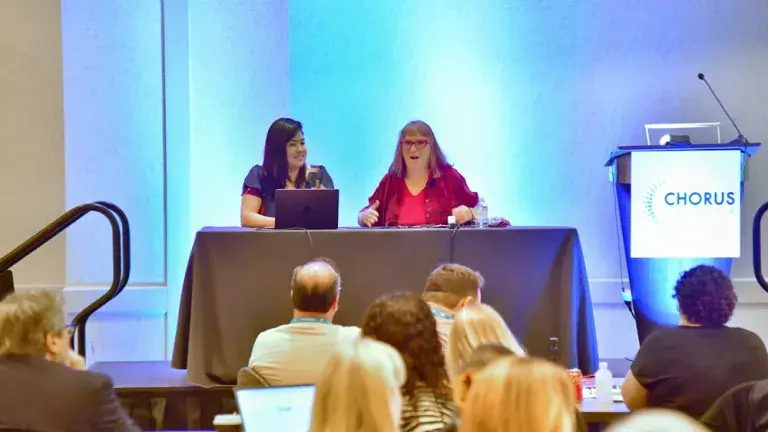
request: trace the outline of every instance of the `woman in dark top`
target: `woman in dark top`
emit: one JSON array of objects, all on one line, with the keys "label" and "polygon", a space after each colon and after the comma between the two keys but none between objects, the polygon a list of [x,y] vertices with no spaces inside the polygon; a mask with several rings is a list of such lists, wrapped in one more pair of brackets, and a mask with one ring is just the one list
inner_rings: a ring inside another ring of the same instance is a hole
[{"label": "woman in dark top", "polygon": [[436,322],[431,311],[418,293],[395,293],[381,296],[370,306],[365,315],[361,326],[362,334],[393,346],[401,355],[406,365],[406,381],[402,388],[403,397],[400,428],[400,432],[416,432],[441,431],[451,422],[454,411],[442,347],[437,333]]},{"label": "woman in dark top", "polygon": [[268,131],[265,143],[263,161],[262,165],[255,165],[250,171],[243,182],[241,204],[241,226],[256,228],[275,227],[275,189],[323,188],[334,189],[333,181],[323,165],[312,166],[305,163],[307,151],[301,122],[288,118],[281,118],[273,122]]},{"label": "woman in dark top", "polygon": [[722,395],[736,386],[746,382],[768,378],[768,353],[762,340],[754,333],[744,329],[725,326],[731,317],[737,302],[737,297],[728,276],[715,267],[702,265],[684,272],[674,288],[681,319],[678,327],[657,329],[643,342],[622,387],[622,395],[627,406],[633,411],[648,406],[670,408],[684,412],[694,418],[698,418]]},{"label": "woman in dark top", "polygon": [[478,204],[478,194],[470,190],[463,176],[449,164],[435,137],[434,133],[429,125],[422,121],[412,121],[404,126],[400,133],[392,164],[369,200],[368,206],[362,209],[358,215],[359,226],[397,226],[446,225],[448,216],[453,215],[459,225],[474,220],[473,208]]}]

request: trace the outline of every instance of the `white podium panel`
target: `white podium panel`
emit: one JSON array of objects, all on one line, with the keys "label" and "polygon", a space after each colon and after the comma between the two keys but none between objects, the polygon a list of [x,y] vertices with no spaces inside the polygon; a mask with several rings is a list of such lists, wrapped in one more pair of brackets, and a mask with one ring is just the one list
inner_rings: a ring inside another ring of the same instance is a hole
[{"label": "white podium panel", "polygon": [[742,156],[740,150],[702,150],[698,151],[649,151],[633,153],[631,159],[631,235],[630,254],[632,258],[734,258],[740,256],[740,220]]}]

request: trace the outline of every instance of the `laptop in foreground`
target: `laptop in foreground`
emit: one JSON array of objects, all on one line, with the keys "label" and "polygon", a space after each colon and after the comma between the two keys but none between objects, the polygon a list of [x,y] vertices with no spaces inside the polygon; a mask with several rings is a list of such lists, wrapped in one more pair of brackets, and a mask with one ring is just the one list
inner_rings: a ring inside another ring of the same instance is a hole
[{"label": "laptop in foreground", "polygon": [[310,427],[315,388],[312,384],[303,386],[270,387],[260,388],[241,388],[235,389],[235,396],[242,423],[242,431],[247,432],[267,431],[274,432],[287,432],[308,431]]}]

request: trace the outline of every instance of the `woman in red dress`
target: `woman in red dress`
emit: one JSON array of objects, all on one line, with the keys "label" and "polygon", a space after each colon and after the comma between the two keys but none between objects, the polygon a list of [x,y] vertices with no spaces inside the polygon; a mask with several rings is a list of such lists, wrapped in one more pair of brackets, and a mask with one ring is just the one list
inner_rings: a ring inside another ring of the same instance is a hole
[{"label": "woman in red dress", "polygon": [[458,225],[474,220],[473,208],[478,204],[478,194],[470,190],[463,176],[447,162],[445,155],[439,146],[431,127],[423,121],[412,121],[404,126],[399,135],[399,139],[392,164],[369,200],[369,204],[357,214],[359,226],[399,226],[444,225],[448,223],[448,216],[454,216]]}]

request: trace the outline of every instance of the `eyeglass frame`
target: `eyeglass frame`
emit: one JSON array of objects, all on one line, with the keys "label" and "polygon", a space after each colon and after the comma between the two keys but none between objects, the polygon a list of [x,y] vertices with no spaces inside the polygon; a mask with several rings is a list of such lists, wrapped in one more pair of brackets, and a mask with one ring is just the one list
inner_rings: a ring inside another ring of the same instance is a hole
[{"label": "eyeglass frame", "polygon": [[409,150],[414,147],[418,150],[422,150],[427,147],[430,143],[429,139],[417,140],[413,140],[409,141],[404,139],[399,141],[399,143],[402,148]]}]

